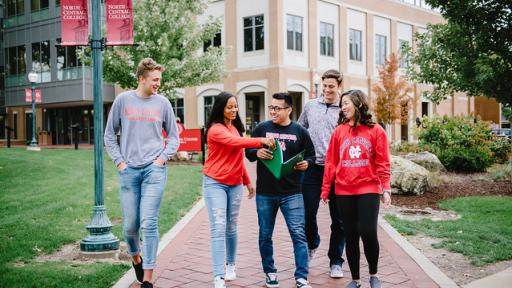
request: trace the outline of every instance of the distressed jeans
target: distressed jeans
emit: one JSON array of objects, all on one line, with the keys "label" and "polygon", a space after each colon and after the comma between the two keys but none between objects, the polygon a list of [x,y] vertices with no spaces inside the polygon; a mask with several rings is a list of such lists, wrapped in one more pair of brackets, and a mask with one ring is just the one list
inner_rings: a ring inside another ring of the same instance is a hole
[{"label": "distressed jeans", "polygon": [[283,196],[279,195],[265,195],[257,194],[256,199],[259,228],[259,247],[264,273],[276,273],[277,270],[274,264],[273,253],[273,243],[272,238],[277,212],[280,209],[283,215],[289,231],[293,245],[294,256],[296,269],[294,275],[296,279],[303,278],[308,279],[308,246],[305,234],[305,229],[304,204],[302,194],[295,194]]},{"label": "distressed jeans", "polygon": [[123,234],[128,247],[128,252],[132,257],[140,253],[139,240],[139,230],[142,230],[142,247],[143,269],[149,270],[155,268],[157,251],[159,242],[158,225],[158,212],[163,194],[167,178],[167,166],[158,166],[152,163],[142,168],[135,168],[129,167],[119,172],[120,178],[120,199],[123,218]]},{"label": "distressed jeans", "polygon": [[205,175],[203,181],[203,190],[206,207],[207,207],[211,234],[211,250],[212,256],[214,277],[220,276],[224,278],[224,264],[235,264],[237,244],[237,224],[239,213],[243,192],[243,185],[225,185]]}]

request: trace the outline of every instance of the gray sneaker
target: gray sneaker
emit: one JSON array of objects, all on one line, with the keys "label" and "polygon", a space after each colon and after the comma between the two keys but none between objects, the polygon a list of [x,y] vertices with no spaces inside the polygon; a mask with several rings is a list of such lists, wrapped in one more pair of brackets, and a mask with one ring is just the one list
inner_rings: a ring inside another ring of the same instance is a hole
[{"label": "gray sneaker", "polygon": [[330,268],[330,277],[333,278],[343,278],[344,276],[342,269],[342,266],[340,265],[333,264]]},{"label": "gray sneaker", "polygon": [[357,281],[352,281],[345,287],[348,288],[360,288],[361,286],[361,284],[356,282]]},{"label": "gray sneaker", "polygon": [[379,278],[376,276],[370,276],[369,280],[370,284],[370,288],[381,288],[381,284]]},{"label": "gray sneaker", "polygon": [[310,286],[308,281],[307,280],[303,278],[300,278],[296,280],[296,288],[312,288],[312,286]]}]

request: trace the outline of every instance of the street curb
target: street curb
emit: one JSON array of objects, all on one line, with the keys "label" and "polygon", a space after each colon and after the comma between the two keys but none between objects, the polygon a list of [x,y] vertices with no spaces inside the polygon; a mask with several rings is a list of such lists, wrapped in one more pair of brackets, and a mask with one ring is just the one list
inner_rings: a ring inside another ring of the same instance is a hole
[{"label": "street curb", "polygon": [[415,247],[404,237],[389,224],[386,220],[379,216],[379,224],[382,229],[417,263],[420,267],[434,282],[438,284],[440,288],[460,288],[457,284],[447,276],[424,255]]},{"label": "street curb", "polygon": [[[172,229],[167,232],[161,239],[159,243],[159,247],[157,253],[157,257],[167,246],[185,227],[194,217],[205,205],[203,197],[191,208],[192,209],[174,225]],[[111,288],[128,288],[136,280],[133,268],[132,268],[124,274]]]}]

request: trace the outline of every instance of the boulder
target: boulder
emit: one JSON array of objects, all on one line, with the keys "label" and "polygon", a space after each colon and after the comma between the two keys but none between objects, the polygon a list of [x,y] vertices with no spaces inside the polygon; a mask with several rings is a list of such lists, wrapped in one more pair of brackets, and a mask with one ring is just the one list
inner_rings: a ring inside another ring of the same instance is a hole
[{"label": "boulder", "polygon": [[446,168],[444,166],[440,161],[436,155],[426,151],[422,152],[416,153],[410,153],[405,156],[405,158],[423,167],[432,172],[446,172]]},{"label": "boulder", "polygon": [[393,188],[393,192],[400,194],[409,194],[422,195],[426,190],[428,186],[428,179],[429,171],[423,167],[411,161],[404,158],[391,155],[391,187]]}]

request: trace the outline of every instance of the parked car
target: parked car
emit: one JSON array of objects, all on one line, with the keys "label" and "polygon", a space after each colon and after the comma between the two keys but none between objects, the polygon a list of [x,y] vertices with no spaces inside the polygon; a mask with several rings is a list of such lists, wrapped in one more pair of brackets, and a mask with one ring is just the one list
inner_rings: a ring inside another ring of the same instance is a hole
[{"label": "parked car", "polygon": [[499,129],[494,129],[493,128],[492,133],[498,136],[499,137],[505,137],[509,139],[512,139],[512,129],[510,128],[497,128]]}]

